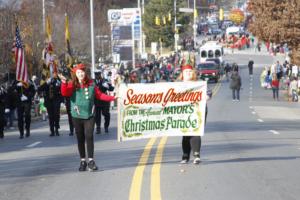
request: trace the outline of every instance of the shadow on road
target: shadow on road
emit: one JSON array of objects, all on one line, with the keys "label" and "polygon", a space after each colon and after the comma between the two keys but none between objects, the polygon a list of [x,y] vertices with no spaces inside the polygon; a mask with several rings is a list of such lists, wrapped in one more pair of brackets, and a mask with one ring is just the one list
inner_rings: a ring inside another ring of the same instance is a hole
[{"label": "shadow on road", "polygon": [[272,130],[283,131],[295,131],[299,130],[299,125],[297,122],[289,121],[268,121],[263,123],[255,122],[241,122],[235,121],[237,122],[225,121],[217,121],[209,122],[208,120],[205,130],[206,134],[230,132],[241,132],[239,133],[246,132],[259,132]]},{"label": "shadow on road", "polygon": [[205,165],[216,164],[233,163],[251,162],[264,161],[281,161],[292,160],[299,159],[300,157],[298,156],[289,156],[285,157],[279,156],[278,157],[274,156],[275,157],[255,157],[243,158],[239,158],[224,160],[216,160],[212,161],[206,160],[201,163]]}]

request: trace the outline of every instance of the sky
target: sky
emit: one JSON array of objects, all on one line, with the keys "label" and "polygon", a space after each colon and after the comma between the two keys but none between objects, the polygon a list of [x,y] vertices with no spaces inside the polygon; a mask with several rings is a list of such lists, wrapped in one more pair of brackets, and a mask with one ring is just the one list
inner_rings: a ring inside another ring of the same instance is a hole
[{"label": "sky", "polygon": [[[0,0],[0,7],[6,6],[13,2],[17,1],[15,0]],[[21,3],[23,1],[21,0],[17,0],[18,3]]]}]

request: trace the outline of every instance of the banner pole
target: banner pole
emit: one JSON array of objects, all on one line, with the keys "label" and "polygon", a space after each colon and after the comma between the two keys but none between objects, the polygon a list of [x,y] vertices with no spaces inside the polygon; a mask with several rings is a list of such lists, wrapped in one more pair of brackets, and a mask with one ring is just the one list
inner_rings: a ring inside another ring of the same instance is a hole
[{"label": "banner pole", "polygon": [[122,138],[121,135],[122,137],[121,133],[122,135],[121,131],[122,129],[121,125],[122,127],[121,116],[121,111],[120,98],[119,96],[120,92],[120,84],[116,85],[118,88],[117,93],[117,97],[119,97],[118,99],[117,100],[117,132],[118,142],[122,142]]}]

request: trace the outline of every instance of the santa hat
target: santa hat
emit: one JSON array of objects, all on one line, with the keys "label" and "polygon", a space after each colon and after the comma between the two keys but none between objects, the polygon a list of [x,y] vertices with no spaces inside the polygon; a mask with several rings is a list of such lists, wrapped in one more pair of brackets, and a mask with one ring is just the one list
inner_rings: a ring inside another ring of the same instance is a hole
[{"label": "santa hat", "polygon": [[187,65],[183,65],[181,68],[182,72],[183,71],[187,69],[193,70],[192,69],[194,68],[189,64],[185,64]]},{"label": "santa hat", "polygon": [[76,65],[75,65],[72,70],[75,74],[77,70],[85,70],[85,65],[81,63]]},{"label": "santa hat", "polygon": [[195,55],[190,53],[187,54],[189,55],[183,55],[183,57],[181,63],[181,69],[182,71],[186,69],[188,69],[192,70],[195,68],[193,67],[195,63]]}]

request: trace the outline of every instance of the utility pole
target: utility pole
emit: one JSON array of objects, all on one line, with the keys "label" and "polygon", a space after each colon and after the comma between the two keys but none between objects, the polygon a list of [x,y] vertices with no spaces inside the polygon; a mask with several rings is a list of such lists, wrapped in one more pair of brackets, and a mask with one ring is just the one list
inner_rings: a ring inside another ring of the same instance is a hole
[{"label": "utility pole", "polygon": [[174,33],[175,31],[174,38],[174,47],[176,52],[178,48],[178,42],[177,44],[178,39],[177,28],[177,19],[176,14],[177,4],[177,0],[174,0]]},{"label": "utility pole", "polygon": [[[143,23],[141,18],[141,23],[142,27],[141,28],[142,32],[141,30],[142,34],[142,52],[144,55],[145,51],[145,35],[143,29]],[[142,11],[141,15],[143,19],[144,12],[145,0],[142,0],[142,10],[141,13]]]},{"label": "utility pole", "polygon": [[[141,7],[141,0],[138,0],[138,6],[140,14],[140,30],[139,45],[139,49],[140,57],[142,56],[143,52],[143,38],[142,25],[142,21],[143,9]],[[143,6],[143,3],[142,4]]]},{"label": "utility pole", "polygon": [[95,62],[94,45],[94,15],[93,8],[94,8],[93,4],[93,0],[90,0],[90,18],[91,34],[91,55],[92,59],[91,68],[91,76],[94,80],[95,76]]},{"label": "utility pole", "polygon": [[43,8],[42,10],[43,16],[42,15],[43,19],[42,17],[43,28],[43,32],[45,35],[45,0],[43,0],[42,2],[42,6]]},{"label": "utility pole", "polygon": [[196,49],[196,33],[197,35],[196,30],[197,27],[196,22],[197,16],[196,15],[197,11],[196,13],[197,9],[196,11],[197,7],[196,9],[196,0],[194,0],[194,15],[193,30],[193,34],[194,38],[193,36],[194,40],[194,49]]}]

